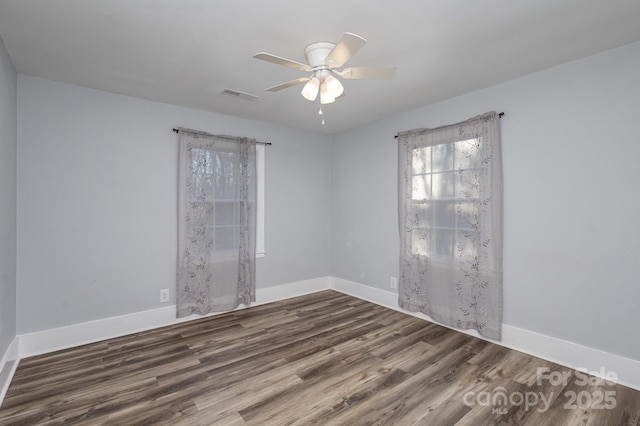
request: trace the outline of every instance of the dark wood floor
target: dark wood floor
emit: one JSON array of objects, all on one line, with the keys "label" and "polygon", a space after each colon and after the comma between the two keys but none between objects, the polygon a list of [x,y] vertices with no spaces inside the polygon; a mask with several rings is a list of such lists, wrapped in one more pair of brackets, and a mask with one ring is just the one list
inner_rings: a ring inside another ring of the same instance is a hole
[{"label": "dark wood floor", "polygon": [[[66,424],[161,425],[304,425],[483,425],[502,424],[549,425],[640,425],[640,392],[619,385],[603,383],[586,383],[585,377],[567,368],[477,339],[337,292],[325,291],[310,295],[168,327],[166,327],[21,360],[0,411],[0,425]],[[550,370],[543,376],[537,370],[546,366]]]}]

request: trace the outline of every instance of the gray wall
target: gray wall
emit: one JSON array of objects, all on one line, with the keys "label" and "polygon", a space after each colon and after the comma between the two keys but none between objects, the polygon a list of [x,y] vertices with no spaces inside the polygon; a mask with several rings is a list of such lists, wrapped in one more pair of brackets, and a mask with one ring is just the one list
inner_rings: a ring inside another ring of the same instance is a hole
[{"label": "gray wall", "polygon": [[640,256],[640,139],[637,128],[640,111],[640,43],[636,43],[454,99],[401,114],[335,136],[333,143],[332,275],[389,291],[389,277],[398,275],[397,150],[393,136],[399,131],[454,123],[491,110],[506,112],[502,121],[504,184],[504,319],[507,324],[640,360],[640,339],[635,338],[640,320],[640,284],[636,267]]},{"label": "gray wall", "polygon": [[16,173],[17,143],[17,76],[3,43],[0,38],[0,361],[16,335],[16,214],[17,196]]},{"label": "gray wall", "polygon": [[330,275],[331,144],[327,137],[253,121],[189,109],[18,75],[19,152],[18,165],[18,277],[18,334],[63,326],[160,307],[158,289],[175,287],[177,138],[171,127],[181,126],[217,133],[247,136],[274,143],[266,151],[266,256],[257,263],[257,287],[261,288]]}]

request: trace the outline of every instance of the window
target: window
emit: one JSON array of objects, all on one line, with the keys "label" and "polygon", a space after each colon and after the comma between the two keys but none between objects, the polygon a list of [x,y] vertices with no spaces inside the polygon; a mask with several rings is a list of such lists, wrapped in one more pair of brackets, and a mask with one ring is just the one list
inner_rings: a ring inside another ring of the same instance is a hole
[{"label": "window", "polygon": [[414,148],[412,154],[412,165],[413,183],[412,198],[416,215],[411,237],[411,250],[413,254],[428,256],[435,258],[457,258],[460,253],[464,252],[468,255],[472,247],[462,247],[465,241],[472,241],[477,231],[477,220],[474,216],[474,203],[477,203],[479,183],[477,174],[471,168],[472,158],[482,141],[482,137],[466,140]]},{"label": "window", "polygon": [[[211,222],[207,222],[198,232],[204,239],[212,242],[212,247],[206,247],[222,259],[227,251],[230,257],[237,255],[233,248],[238,247],[238,229],[240,225],[238,221],[239,195],[233,181],[242,170],[235,170],[239,163],[236,158],[239,152],[232,150],[226,151],[218,149],[194,148],[191,152],[191,156],[194,184],[190,186],[189,198],[194,212],[200,212],[204,215],[213,215],[215,219]],[[264,257],[265,253],[264,237],[265,165],[265,145],[259,143],[256,147],[256,228],[255,232],[256,244],[256,257]]]}]

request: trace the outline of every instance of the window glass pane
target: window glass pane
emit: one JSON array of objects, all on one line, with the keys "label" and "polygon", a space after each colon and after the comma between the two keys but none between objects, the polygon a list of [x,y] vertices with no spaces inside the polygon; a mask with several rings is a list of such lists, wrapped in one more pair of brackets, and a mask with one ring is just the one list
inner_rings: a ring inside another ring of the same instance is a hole
[{"label": "window glass pane", "polygon": [[411,231],[412,253],[420,255],[428,255],[430,251],[430,238],[429,231],[425,229],[419,229],[415,228]]},{"label": "window glass pane", "polygon": [[422,148],[418,148],[413,150],[413,158],[412,162],[414,174],[422,173],[426,173],[431,171],[431,147],[426,147]]},{"label": "window glass pane", "polygon": [[218,251],[235,249],[237,246],[235,239],[236,227],[215,227],[215,250]]},{"label": "window glass pane", "polygon": [[211,215],[213,212],[213,202],[190,201],[191,212],[190,213],[190,222],[193,224],[210,224],[211,219]]},{"label": "window glass pane", "polygon": [[208,150],[204,149],[193,148],[191,151],[192,167],[192,173],[197,174],[212,174],[212,152]]},{"label": "window glass pane", "polygon": [[234,152],[216,151],[215,154],[215,195],[217,199],[235,199],[236,183],[237,180],[236,175],[239,171],[236,166],[236,161],[234,161]]},{"label": "window glass pane", "polygon": [[204,247],[209,250],[213,250],[213,246],[215,238],[214,236],[215,232],[214,228],[211,226],[206,226],[201,229],[201,236]]},{"label": "window glass pane", "polygon": [[472,170],[464,170],[456,173],[456,199],[462,200],[465,199],[471,199],[471,200],[479,198],[479,180],[478,176],[476,172]]},{"label": "window glass pane", "polygon": [[437,229],[435,232],[435,254],[446,256],[453,256],[453,237],[455,231],[451,230],[443,229]]},{"label": "window glass pane", "polygon": [[432,195],[433,199],[453,199],[454,181],[454,176],[453,172],[447,172],[445,173],[440,173],[432,175]]},{"label": "window glass pane", "polygon": [[474,242],[477,234],[472,231],[463,231],[459,230],[456,232],[456,236],[454,256],[459,259],[471,259],[476,257],[477,251]]},{"label": "window glass pane", "polygon": [[215,215],[216,225],[236,225],[238,216],[235,212],[235,208],[238,203],[232,202],[216,202],[216,208]]},{"label": "window glass pane", "polygon": [[476,156],[477,149],[476,148],[477,139],[473,139],[469,140],[461,141],[455,143],[455,167],[458,169],[467,169],[473,166],[473,160]]},{"label": "window glass pane", "polygon": [[415,222],[414,226],[420,228],[426,228],[433,224],[433,204],[430,202],[423,202],[421,203],[415,203],[413,208],[415,213]]},{"label": "window glass pane", "polygon": [[417,175],[413,177],[413,191],[412,198],[414,200],[423,200],[431,198],[431,175]]},{"label": "window glass pane", "polygon": [[210,175],[197,174],[192,176],[190,180],[189,193],[189,199],[202,201],[211,200],[213,191],[213,182]]},{"label": "window glass pane", "polygon": [[445,227],[454,228],[456,223],[455,222],[455,216],[454,205],[452,202],[444,201],[434,202],[435,210],[435,225],[440,228],[441,227]]},{"label": "window glass pane", "polygon": [[450,144],[442,144],[436,145],[432,147],[432,169],[434,172],[439,171],[447,171],[453,169],[453,164],[454,144],[452,143]]},{"label": "window glass pane", "polygon": [[472,202],[458,202],[455,206],[456,219],[458,228],[464,230],[468,230],[472,229],[477,226],[476,209],[476,205]]}]

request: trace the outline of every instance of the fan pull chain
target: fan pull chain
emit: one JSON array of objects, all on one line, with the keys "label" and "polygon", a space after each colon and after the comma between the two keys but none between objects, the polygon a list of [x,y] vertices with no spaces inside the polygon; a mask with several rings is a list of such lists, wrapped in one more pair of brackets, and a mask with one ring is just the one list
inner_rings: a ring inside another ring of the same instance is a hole
[{"label": "fan pull chain", "polygon": [[318,114],[322,116],[321,124],[324,125],[325,123],[325,121],[323,113],[322,104],[320,104],[320,108],[318,112]]}]

